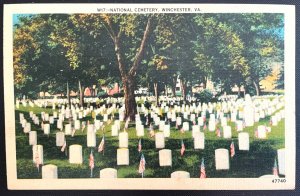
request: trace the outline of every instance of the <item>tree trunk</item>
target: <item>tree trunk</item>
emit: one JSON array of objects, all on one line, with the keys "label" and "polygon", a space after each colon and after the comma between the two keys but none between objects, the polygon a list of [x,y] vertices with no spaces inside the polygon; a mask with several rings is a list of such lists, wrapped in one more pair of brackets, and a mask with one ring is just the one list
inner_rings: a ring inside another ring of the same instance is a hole
[{"label": "tree trunk", "polygon": [[165,85],[165,96],[169,96],[168,95],[167,89],[168,91],[167,86],[168,85]]},{"label": "tree trunk", "polygon": [[175,77],[173,79],[172,92],[174,97],[176,97],[176,85],[177,81]]},{"label": "tree trunk", "polygon": [[156,106],[158,105],[158,83],[154,82],[154,90],[155,94]]},{"label": "tree trunk", "polygon": [[81,84],[80,79],[78,83],[79,85],[79,97],[80,103],[79,103],[82,108],[84,105],[84,88]]},{"label": "tree trunk", "polygon": [[254,86],[256,91],[256,95],[259,96],[260,94],[260,88],[258,83],[254,81],[253,80],[253,84]]},{"label": "tree trunk", "polygon": [[71,107],[70,94],[69,85],[67,81],[67,98],[69,107]]},{"label": "tree trunk", "polygon": [[182,96],[184,103],[186,100],[186,83],[182,78],[180,81],[181,87]]},{"label": "tree trunk", "polygon": [[135,118],[135,114],[137,113],[135,97],[134,91],[135,87],[135,82],[134,77],[129,77],[123,77],[122,80],[124,87],[125,108],[125,119],[130,118],[130,120],[134,120]]},{"label": "tree trunk", "polygon": [[241,90],[241,86],[239,84],[238,86],[238,97],[240,97]]}]

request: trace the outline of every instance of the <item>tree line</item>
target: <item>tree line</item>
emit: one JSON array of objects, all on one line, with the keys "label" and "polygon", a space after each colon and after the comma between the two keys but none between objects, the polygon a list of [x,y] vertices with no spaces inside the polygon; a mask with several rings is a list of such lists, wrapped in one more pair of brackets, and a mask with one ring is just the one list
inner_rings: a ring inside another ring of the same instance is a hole
[{"label": "tree line", "polygon": [[[83,105],[83,91],[85,87],[89,87],[94,84],[106,85],[117,82],[123,87],[125,100],[125,116],[133,119],[136,112],[136,105],[134,92],[137,86],[147,86],[155,92],[156,98],[168,85],[174,94],[178,76],[181,82],[182,95],[184,100],[193,86],[201,83],[205,86],[209,79],[220,87],[222,92],[230,92],[233,85],[244,86],[246,92],[259,95],[260,91],[259,81],[271,73],[273,61],[283,65],[283,55],[284,43],[283,36],[284,18],[283,14],[258,13],[252,14],[123,14],[106,14],[38,14],[20,17],[18,23],[14,25],[14,40],[13,57],[15,92],[30,95],[41,91],[53,93],[64,92],[66,82],[70,88],[80,92],[80,104]],[[282,87],[283,70],[280,76]]]}]

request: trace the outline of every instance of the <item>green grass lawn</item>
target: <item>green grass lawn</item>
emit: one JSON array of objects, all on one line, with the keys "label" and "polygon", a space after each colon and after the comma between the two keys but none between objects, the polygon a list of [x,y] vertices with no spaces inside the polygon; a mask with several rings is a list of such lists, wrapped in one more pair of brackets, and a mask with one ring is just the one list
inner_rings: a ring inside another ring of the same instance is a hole
[{"label": "green grass lawn", "polygon": [[[215,132],[205,131],[205,150],[194,150],[193,140],[191,131],[182,133],[175,129],[175,125],[171,123],[171,136],[165,140],[165,149],[172,149],[172,167],[160,167],[158,153],[159,149],[155,149],[155,140],[149,136],[147,127],[145,130],[145,135],[142,139],[142,151],[146,160],[146,169],[144,175],[147,178],[169,178],[172,172],[180,170],[188,171],[192,178],[199,178],[200,164],[203,157],[205,161],[206,173],[208,178],[253,178],[268,174],[272,174],[272,168],[274,164],[274,159],[277,154],[277,149],[284,148],[284,119],[279,122],[277,126],[272,126],[272,132],[267,135],[267,139],[263,140],[254,137],[254,131],[259,124],[265,125],[269,123],[269,116],[252,126],[245,128],[244,131],[248,132],[250,137],[250,151],[238,151],[238,134],[233,123],[228,123],[232,128],[232,139],[217,138]],[[51,134],[48,136],[44,135],[40,127],[35,126],[32,121],[28,121],[32,124],[32,130],[37,131],[38,135],[38,144],[43,145],[44,153],[44,165],[51,164],[58,166],[58,178],[90,178],[89,157],[91,148],[86,147],[86,129],[82,132],[77,130],[74,137],[66,136],[68,146],[74,144],[80,144],[83,148],[83,165],[70,164],[68,160],[68,156],[57,147],[55,135],[58,130],[56,128],[56,121],[51,127]],[[138,172],[138,168],[140,155],[137,149],[139,138],[136,136],[135,125],[131,123],[128,130],[129,136],[129,150],[130,162],[129,166],[118,166],[116,154],[118,147],[118,137],[111,137],[111,125],[105,127],[105,134],[106,138],[104,154],[98,153],[97,148],[93,148],[94,154],[95,166],[93,174],[93,178],[99,178],[99,170],[109,167],[117,169],[119,178],[140,178],[141,176]],[[24,134],[21,124],[19,122],[19,113],[22,112],[27,120],[30,120],[29,111],[39,114],[43,111],[52,114],[52,109],[24,107],[20,104],[20,108],[16,110],[16,141],[17,177],[21,179],[36,179],[41,178],[41,174],[34,165],[32,159],[32,146],[29,145],[29,136]],[[236,155],[230,159],[230,170],[226,171],[217,171],[215,168],[214,150],[218,148],[225,148],[229,150],[232,140],[235,144]],[[181,139],[183,139],[186,149],[184,156],[180,156]],[[102,130],[97,130],[97,144],[98,146],[102,138]],[[92,120],[91,116],[87,116],[84,120]],[[102,119],[98,115],[97,119]],[[123,122],[121,128],[123,127]]]}]

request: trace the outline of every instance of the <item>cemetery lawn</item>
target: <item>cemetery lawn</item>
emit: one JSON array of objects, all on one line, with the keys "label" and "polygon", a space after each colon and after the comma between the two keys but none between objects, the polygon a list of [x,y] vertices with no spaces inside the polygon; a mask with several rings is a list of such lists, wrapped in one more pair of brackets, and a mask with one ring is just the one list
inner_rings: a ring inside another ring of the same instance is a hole
[{"label": "cemetery lawn", "polygon": [[[205,131],[205,150],[194,150],[194,146],[191,131],[183,133],[175,129],[175,123],[171,123],[171,136],[165,140],[165,149],[172,149],[172,167],[160,167],[158,153],[159,149],[155,149],[155,140],[148,135],[148,127],[145,127],[145,135],[142,139],[142,151],[145,157],[146,163],[145,178],[169,178],[172,172],[181,170],[189,172],[192,178],[199,178],[201,159],[204,157],[206,173],[208,178],[254,178],[268,174],[272,174],[272,169],[274,164],[274,160],[277,155],[277,149],[285,148],[284,129],[284,119],[279,122],[277,126],[272,126],[272,132],[267,134],[267,139],[258,139],[254,137],[255,130],[259,124],[269,126],[269,117],[267,117],[252,127],[247,127],[243,130],[249,133],[250,139],[250,151],[239,151],[238,146],[238,134],[233,123],[227,122],[232,128],[232,139],[218,138],[214,132]],[[30,120],[32,126],[30,130],[37,131],[38,139],[38,144],[43,145],[44,159],[44,165],[49,164],[55,164],[58,168],[58,178],[90,178],[89,157],[92,148],[86,147],[86,128],[82,131],[76,131],[74,137],[66,136],[67,145],[78,144],[82,145],[83,149],[83,165],[70,164],[68,160],[68,156],[65,152],[61,152],[61,147],[56,147],[56,121],[51,126],[51,134],[48,136],[43,134],[43,130],[37,126]],[[118,178],[141,178],[141,174],[137,173],[140,159],[140,154],[137,149],[139,139],[136,135],[135,124],[131,122],[128,129],[129,137],[129,152],[130,162],[129,166],[117,166],[116,155],[118,147],[118,137],[111,137],[111,125],[107,125],[104,130],[106,139],[104,153],[98,153],[97,148],[92,149],[94,153],[95,167],[93,171],[93,178],[99,178],[99,171],[108,167],[118,169]],[[24,117],[29,121],[29,110],[39,115],[43,111],[52,114],[52,108],[26,107],[21,106],[15,113],[16,119],[16,147],[17,169],[17,177],[20,179],[37,179],[41,178],[41,172],[38,171],[32,160],[32,146],[29,145],[29,136],[23,132],[23,128],[19,122],[19,112],[24,113]],[[235,147],[235,156],[230,159],[230,170],[226,171],[217,171],[215,168],[215,149],[222,148],[230,149],[230,145],[233,140]],[[183,140],[186,148],[184,156],[180,156],[181,140]],[[102,138],[102,130],[97,130],[97,147]],[[90,115],[81,120],[85,121],[89,120],[93,123]],[[141,114],[141,120],[145,123],[145,118]],[[124,122],[121,123],[121,130],[123,132]],[[102,119],[98,115],[97,119]]]}]

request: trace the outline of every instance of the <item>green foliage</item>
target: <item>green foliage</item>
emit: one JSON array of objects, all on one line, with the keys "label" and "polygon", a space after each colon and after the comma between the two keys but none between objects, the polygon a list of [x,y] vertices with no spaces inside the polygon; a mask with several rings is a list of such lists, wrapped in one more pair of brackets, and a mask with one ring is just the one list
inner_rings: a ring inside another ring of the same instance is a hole
[{"label": "green foliage", "polygon": [[205,103],[212,102],[213,96],[212,92],[210,90],[206,89],[203,90],[198,93],[195,93],[194,95],[201,103]]}]

